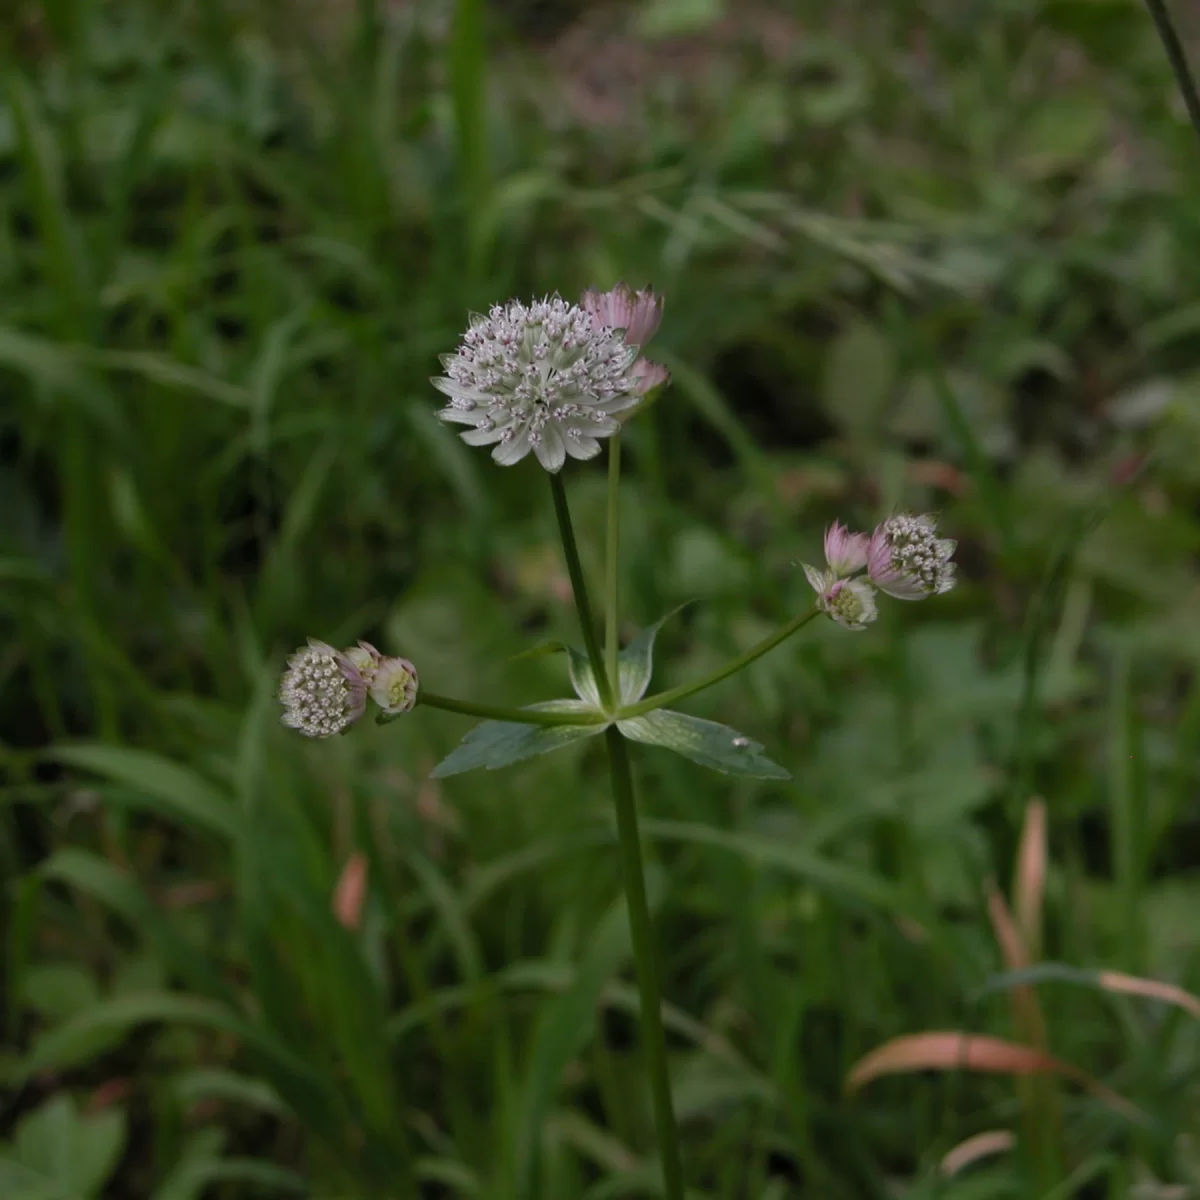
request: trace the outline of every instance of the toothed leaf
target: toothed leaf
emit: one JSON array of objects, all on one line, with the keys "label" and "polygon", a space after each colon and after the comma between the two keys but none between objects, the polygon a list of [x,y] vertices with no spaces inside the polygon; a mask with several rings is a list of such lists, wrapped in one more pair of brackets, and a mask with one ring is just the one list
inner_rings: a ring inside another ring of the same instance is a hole
[{"label": "toothed leaf", "polygon": [[[484,721],[469,731],[460,744],[431,772],[434,778],[444,778],[482,767],[493,770],[559,749],[603,732],[604,724],[547,726],[498,721]],[[586,713],[595,711],[594,706],[580,700],[563,699],[527,706],[530,711]]]},{"label": "toothed leaf", "polygon": [[670,710],[660,709],[644,715],[619,721],[618,728],[628,739],[669,749],[699,764],[722,773],[751,778],[788,780],[790,773],[761,754],[763,747],[726,726]]}]

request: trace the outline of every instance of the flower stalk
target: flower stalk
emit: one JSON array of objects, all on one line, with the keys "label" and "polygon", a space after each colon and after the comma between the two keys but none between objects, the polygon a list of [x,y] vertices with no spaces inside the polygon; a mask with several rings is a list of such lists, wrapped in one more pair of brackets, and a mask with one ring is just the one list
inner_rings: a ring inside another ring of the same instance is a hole
[{"label": "flower stalk", "polygon": [[624,718],[639,716],[667,706],[706,689],[732,676],[780,644],[819,615],[821,610],[814,607],[803,611],[738,657],[699,680],[680,685],[673,689],[650,696],[635,704],[622,708],[619,715]]},{"label": "flower stalk", "polygon": [[[423,690],[418,695],[417,704],[488,720],[542,726],[572,726],[605,724],[609,717],[601,713],[557,712],[489,705],[443,696]],[[394,718],[390,716],[381,716],[378,720],[382,723]]]},{"label": "flower stalk", "polygon": [[553,473],[550,478],[554,507],[575,604],[589,661],[596,680],[602,704],[608,709],[612,707],[614,695],[601,650],[587,592],[563,482],[560,475]]}]

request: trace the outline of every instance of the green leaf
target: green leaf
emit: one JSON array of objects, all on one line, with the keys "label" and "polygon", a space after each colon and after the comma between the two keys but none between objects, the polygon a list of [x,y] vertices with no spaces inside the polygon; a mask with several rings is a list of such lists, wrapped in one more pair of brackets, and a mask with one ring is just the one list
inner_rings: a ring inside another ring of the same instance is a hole
[{"label": "green leaf", "polygon": [[626,737],[638,742],[665,747],[704,766],[722,773],[752,778],[786,780],[791,778],[790,773],[761,754],[762,746],[724,725],[669,710],[661,709],[641,716],[619,721],[618,728]]},{"label": "green leaf", "polygon": [[8,1200],[73,1200],[55,1180],[47,1178],[12,1158],[7,1147],[0,1143],[0,1194]]},{"label": "green leaf", "polygon": [[217,1101],[223,1104],[241,1104],[255,1111],[277,1116],[286,1115],[286,1105],[272,1086],[264,1081],[236,1073],[226,1068],[197,1067],[186,1070],[174,1079],[171,1086],[176,1098],[185,1108],[206,1101]]},{"label": "green leaf", "polygon": [[[530,758],[545,754],[601,733],[606,727],[603,723],[575,726],[534,726],[512,722],[484,721],[468,732],[458,747],[431,772],[433,778],[444,778],[481,767],[493,770]],[[583,700],[563,699],[527,706],[530,711],[593,712],[596,706]]]},{"label": "green leaf", "polygon": [[[39,870],[43,878],[76,888],[104,904],[124,919],[153,945],[163,965],[178,973],[189,985],[220,998],[227,998],[227,989],[209,960],[163,916],[133,878],[92,852],[66,846],[43,863]],[[73,1015],[76,1010],[58,1013],[60,1017]]]},{"label": "green leaf", "polygon": [[304,1194],[309,1192],[309,1184],[297,1174],[268,1162],[252,1159],[214,1159],[191,1161],[181,1165],[155,1193],[154,1200],[195,1200],[215,1185],[222,1183],[251,1185],[254,1195],[266,1191],[277,1191]]},{"label": "green leaf", "polygon": [[125,351],[107,350],[84,346],[71,346],[68,351],[74,360],[83,364],[136,375],[149,382],[169,389],[190,392],[196,395],[231,407],[245,409],[251,404],[251,395],[246,389],[228,382],[201,369],[149,351]]},{"label": "green leaf", "polygon": [[453,950],[461,976],[471,984],[478,983],[484,976],[483,958],[460,892],[454,888],[431,860],[417,851],[406,854],[406,860],[431,902],[433,909],[439,916]]},{"label": "green leaf", "polygon": [[232,837],[238,829],[232,805],[224,793],[197,774],[153,753],[102,744],[72,744],[52,748],[48,755],[60,762],[99,774],[151,797],[161,805],[163,814],[204,829],[220,837]]},{"label": "green leaf", "polygon": [[100,1002],[61,1026],[42,1035],[19,1066],[14,1082],[22,1082],[42,1071],[57,1070],[74,1061],[79,1046],[90,1044],[99,1033],[111,1031],[124,1035],[140,1025],[152,1022],[193,1025],[230,1034],[240,1039],[248,1048],[257,1052],[275,1068],[284,1071],[312,1087],[321,1083],[275,1036],[219,1004],[175,993],[159,993],[121,997]]},{"label": "green leaf", "polygon": [[653,624],[642,630],[620,653],[618,663],[618,679],[617,684],[620,704],[631,705],[643,697],[651,680],[653,668],[653,650],[657,633],[664,623],[687,605],[690,601],[675,607],[661,617]]},{"label": "green leaf", "polygon": [[[121,1155],[126,1137],[126,1124],[124,1111],[112,1109],[81,1117],[70,1094],[58,1093],[35,1111],[24,1118],[17,1127],[8,1166],[14,1165],[25,1169],[25,1183],[18,1174],[18,1196],[70,1197],[74,1200],[83,1200],[98,1195]],[[9,1182],[0,1167],[0,1182]]]},{"label": "green leaf", "polygon": [[916,920],[921,919],[921,912],[905,893],[886,880],[872,873],[824,857],[789,840],[752,833],[731,831],[695,823],[648,819],[641,823],[642,832],[648,839],[706,846],[733,854],[756,867],[770,866],[824,890],[844,895],[892,914],[902,914]]},{"label": "green leaf", "polygon": [[86,371],[77,364],[60,344],[0,323],[0,364],[24,375],[32,382],[43,388],[69,396],[110,432],[119,434],[123,425],[121,414]]},{"label": "green leaf", "polygon": [[67,963],[43,963],[30,966],[24,980],[24,1001],[42,1018],[52,1022],[66,1020],[94,1005],[99,1000],[99,991],[93,975],[77,964]]}]

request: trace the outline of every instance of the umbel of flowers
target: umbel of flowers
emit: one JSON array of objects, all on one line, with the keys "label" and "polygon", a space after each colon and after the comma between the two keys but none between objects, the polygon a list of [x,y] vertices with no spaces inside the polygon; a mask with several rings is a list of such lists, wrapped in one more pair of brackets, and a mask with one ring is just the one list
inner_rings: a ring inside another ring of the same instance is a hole
[{"label": "umbel of flowers", "polygon": [[281,720],[286,725],[310,737],[321,738],[341,733],[365,714],[368,695],[384,714],[399,714],[409,710],[417,703],[418,679],[415,667],[407,659],[383,656],[372,644],[361,642],[353,649],[337,650],[323,642],[310,639],[307,645],[291,655],[281,680],[278,695],[284,710]]},{"label": "umbel of flowers", "polygon": [[[824,544],[827,568],[823,571],[804,563],[805,576],[817,594],[817,607],[848,630],[862,630],[878,616],[875,597],[877,589],[899,599],[918,600],[950,591],[955,581],[955,566],[951,559],[957,543],[937,536],[937,521],[933,515],[897,514],[881,522],[871,535],[852,533],[837,521],[826,532]],[[865,568],[866,578],[855,578]]]},{"label": "umbel of flowers", "polygon": [[[386,656],[367,642],[342,651],[316,640],[292,654],[279,688],[284,724],[313,739],[343,733],[374,704],[381,724],[423,705],[483,719],[432,772],[441,778],[480,768],[497,769],[602,736],[608,760],[617,833],[641,1002],[643,1036],[666,1200],[684,1200],[684,1175],[675,1127],[661,1018],[662,996],[655,963],[628,743],[664,748],[720,773],[763,781],[788,780],[789,772],[763,755],[763,746],[729,727],[674,710],[675,704],[741,671],[823,614],[849,630],[862,630],[877,618],[877,593],[912,601],[944,593],[954,585],[953,541],[939,537],[933,515],[890,515],[868,536],[835,522],[825,533],[825,568],[803,566],[817,600],[731,662],[695,681],[649,696],[656,633],[666,617],[645,628],[624,647],[618,645],[620,431],[670,379],[665,368],[642,354],[663,319],[663,300],[650,289],[636,291],[623,284],[605,293],[589,288],[574,305],[556,295],[493,306],[487,315],[472,315],[456,350],[441,359],[445,373],[431,382],[448,400],[439,414],[470,445],[489,446],[495,462],[509,467],[531,456],[546,472],[585,649],[565,648],[573,695],[513,709],[450,698],[419,687],[416,667],[406,659]],[[605,638],[598,637],[561,472],[568,459],[587,460],[608,441],[609,552],[605,554]]]},{"label": "umbel of flowers", "polygon": [[460,436],[470,445],[495,445],[491,456],[501,465],[512,465],[532,452],[547,471],[559,472],[568,457],[587,460],[600,452],[600,439],[611,437],[621,429],[621,417],[640,404],[647,391],[668,381],[666,369],[639,356],[640,349],[652,337],[661,320],[663,302],[650,291],[634,292],[623,284],[609,293],[585,292],[579,304],[569,304],[556,295],[526,304],[516,300],[493,306],[487,316],[474,314],[456,352],[441,357],[446,374],[431,381],[450,401],[438,414],[442,420],[468,427]]}]

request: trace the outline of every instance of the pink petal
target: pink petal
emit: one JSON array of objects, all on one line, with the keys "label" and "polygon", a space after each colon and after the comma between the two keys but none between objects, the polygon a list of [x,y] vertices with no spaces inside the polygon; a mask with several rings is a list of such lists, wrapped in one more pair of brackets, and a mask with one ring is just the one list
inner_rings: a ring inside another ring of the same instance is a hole
[{"label": "pink petal", "polygon": [[824,546],[827,563],[839,575],[851,574],[865,566],[867,562],[870,539],[864,534],[851,534],[847,527],[836,521],[825,532]]},{"label": "pink petal", "polygon": [[605,327],[624,330],[624,340],[628,345],[644,346],[656,332],[662,318],[663,300],[650,289],[634,292],[626,283],[622,282],[608,292],[601,292],[593,288],[583,292],[580,305],[591,315],[594,327],[598,329]]},{"label": "pink petal", "polygon": [[644,395],[654,388],[670,382],[670,374],[666,367],[658,363],[640,357],[633,365],[632,372],[638,379],[636,394]]}]

